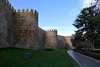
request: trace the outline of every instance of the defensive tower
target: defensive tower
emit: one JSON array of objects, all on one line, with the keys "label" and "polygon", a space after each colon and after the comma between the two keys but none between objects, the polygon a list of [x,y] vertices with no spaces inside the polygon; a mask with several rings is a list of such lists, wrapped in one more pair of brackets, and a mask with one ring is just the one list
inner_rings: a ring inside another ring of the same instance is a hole
[{"label": "defensive tower", "polygon": [[30,13],[28,9],[26,9],[26,13],[24,9],[22,9],[22,13],[19,8],[17,13],[15,9],[14,12],[14,44],[16,44],[16,47],[22,48],[33,49],[38,49],[38,13],[35,9],[34,13],[32,8],[30,11]]},{"label": "defensive tower", "polygon": [[55,49],[57,44],[57,30],[47,30],[49,31],[45,31],[45,48],[51,48]]}]

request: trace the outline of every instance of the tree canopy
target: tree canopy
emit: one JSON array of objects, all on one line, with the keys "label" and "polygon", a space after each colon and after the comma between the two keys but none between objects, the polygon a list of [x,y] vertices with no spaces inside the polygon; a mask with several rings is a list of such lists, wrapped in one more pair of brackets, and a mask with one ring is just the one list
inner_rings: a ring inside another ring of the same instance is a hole
[{"label": "tree canopy", "polygon": [[[83,40],[85,37],[85,40],[90,42],[96,47],[100,47],[100,10],[96,8],[98,7],[95,7],[98,5],[96,4],[90,7],[86,8],[85,8],[82,10],[81,11],[77,18],[73,24],[78,30],[76,32],[76,35],[79,36],[78,39],[82,38],[83,36]],[[77,34],[77,32],[81,32],[82,36],[78,35]]]}]

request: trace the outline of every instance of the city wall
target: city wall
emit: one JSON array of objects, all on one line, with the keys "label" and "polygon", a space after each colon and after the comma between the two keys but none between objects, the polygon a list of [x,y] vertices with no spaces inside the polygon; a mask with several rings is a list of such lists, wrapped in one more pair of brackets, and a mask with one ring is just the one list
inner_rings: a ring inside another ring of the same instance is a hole
[{"label": "city wall", "polygon": [[38,13],[35,9],[34,13],[32,8],[30,11],[30,13],[28,9],[26,9],[26,13],[24,9],[23,8],[21,13],[19,8],[18,11],[19,12],[14,12],[14,44],[16,44],[16,47],[30,49],[38,49]]},{"label": "city wall", "polygon": [[[8,0],[0,0],[0,43],[1,43],[0,47],[7,47],[13,44],[13,15],[12,15],[13,14],[13,8],[10,3],[8,2]],[[8,43],[10,43],[8,44]],[[9,44],[11,44],[9,45]]]},{"label": "city wall", "polygon": [[58,42],[57,47],[58,49],[67,48],[67,44],[65,40],[65,37],[60,35],[58,35],[57,38],[57,44]]},{"label": "city wall", "polygon": [[57,30],[47,30],[49,31],[45,31],[45,48],[51,48],[56,49],[57,41]]},{"label": "city wall", "polygon": [[57,30],[50,30],[46,31],[42,29],[38,26],[38,12],[36,10],[30,9],[32,10],[26,9],[27,10],[21,9],[23,10],[18,9],[17,13],[16,11],[11,5],[8,0],[0,0],[0,48],[11,47],[19,48],[28,49],[36,49],[34,50],[41,49],[46,49],[50,48],[55,49],[68,48],[69,45],[71,49],[72,47],[71,42],[69,37],[66,37],[57,35]]},{"label": "city wall", "polygon": [[42,28],[38,27],[38,41],[39,49],[45,49],[45,32]]},{"label": "city wall", "polygon": [[65,39],[67,41],[65,41],[67,44],[67,48],[74,48],[71,42],[71,38],[73,37],[70,36],[66,36]]}]

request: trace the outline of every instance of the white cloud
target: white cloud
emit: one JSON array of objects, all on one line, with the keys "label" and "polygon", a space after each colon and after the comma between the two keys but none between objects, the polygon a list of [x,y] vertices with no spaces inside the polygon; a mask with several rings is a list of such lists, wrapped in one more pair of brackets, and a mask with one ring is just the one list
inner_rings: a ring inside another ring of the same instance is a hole
[{"label": "white cloud", "polygon": [[92,4],[90,3],[95,3],[97,1],[93,0],[83,0],[83,8],[88,7]]},{"label": "white cloud", "polygon": [[100,0],[99,0],[97,8],[98,7],[100,10]]}]

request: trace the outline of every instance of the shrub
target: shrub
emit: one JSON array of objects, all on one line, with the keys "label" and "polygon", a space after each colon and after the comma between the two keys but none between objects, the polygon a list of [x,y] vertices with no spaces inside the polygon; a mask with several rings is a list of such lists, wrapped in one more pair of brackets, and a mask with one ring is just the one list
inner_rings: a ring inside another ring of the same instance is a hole
[{"label": "shrub", "polygon": [[76,51],[85,55],[92,57],[96,59],[99,59],[100,61],[100,54],[98,53],[91,52],[87,51],[77,50],[73,50]]}]

